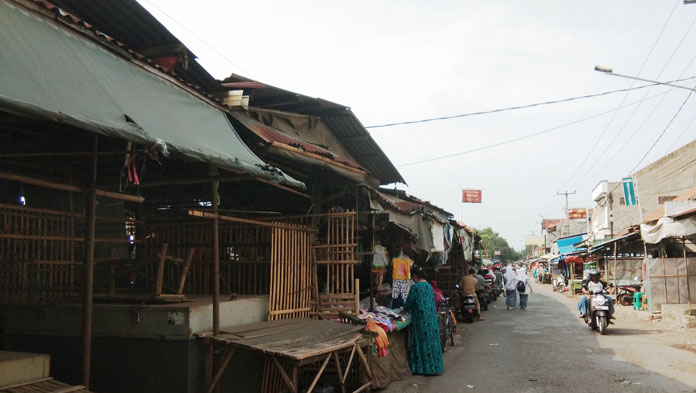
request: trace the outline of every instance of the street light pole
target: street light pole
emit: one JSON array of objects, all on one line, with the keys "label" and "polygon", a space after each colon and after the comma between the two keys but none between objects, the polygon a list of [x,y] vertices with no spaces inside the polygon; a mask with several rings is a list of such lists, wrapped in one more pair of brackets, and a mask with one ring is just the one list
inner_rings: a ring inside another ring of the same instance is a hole
[{"label": "street light pole", "polygon": [[[600,66],[595,66],[593,70],[604,73],[608,75],[621,77],[630,79],[652,83],[662,85],[678,88],[684,89],[696,92],[695,88],[673,84],[668,82],[664,82],[652,80],[644,78],[615,73],[611,68],[602,67]],[[696,4],[696,0],[694,0],[693,3]]]}]

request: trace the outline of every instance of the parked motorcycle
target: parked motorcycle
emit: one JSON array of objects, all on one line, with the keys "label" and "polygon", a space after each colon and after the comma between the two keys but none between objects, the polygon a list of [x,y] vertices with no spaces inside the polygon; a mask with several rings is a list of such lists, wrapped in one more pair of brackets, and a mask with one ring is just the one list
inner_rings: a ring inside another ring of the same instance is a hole
[{"label": "parked motorcycle", "polygon": [[552,283],[553,287],[553,291],[561,292],[565,292],[567,289],[567,280],[564,275],[559,275],[554,278],[554,279]]},{"label": "parked motorcycle", "polygon": [[642,285],[639,280],[639,276],[633,279],[638,282],[637,284],[623,285],[619,286],[619,289],[617,295],[617,303],[626,306],[631,306],[633,303],[633,299],[634,293],[639,292]]},{"label": "parked motorcycle", "polygon": [[474,296],[470,295],[463,295],[461,300],[462,306],[461,304],[461,309],[462,319],[467,323],[473,323],[476,318],[477,311]]},{"label": "parked motorcycle", "polygon": [[482,289],[477,290],[476,292],[479,302],[480,306],[482,310],[486,311],[488,310],[488,306],[491,301],[491,294],[490,287],[487,286]]},{"label": "parked motorcycle", "polygon": [[586,323],[594,330],[598,330],[601,335],[605,334],[611,317],[610,312],[609,301],[604,297],[605,291],[603,290],[590,293],[590,298],[588,302],[588,308],[584,318]]}]

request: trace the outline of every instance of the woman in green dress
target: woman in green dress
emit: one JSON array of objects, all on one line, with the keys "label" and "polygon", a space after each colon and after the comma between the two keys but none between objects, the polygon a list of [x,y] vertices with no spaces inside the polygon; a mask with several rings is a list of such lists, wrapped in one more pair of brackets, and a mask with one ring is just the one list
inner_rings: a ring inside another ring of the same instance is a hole
[{"label": "woman in green dress", "polygon": [[422,268],[415,266],[411,269],[411,276],[414,282],[411,287],[404,306],[404,311],[411,311],[410,333],[411,341],[410,353],[411,369],[414,374],[435,375],[443,373],[444,369],[437,312],[435,306],[433,289],[427,281]]}]

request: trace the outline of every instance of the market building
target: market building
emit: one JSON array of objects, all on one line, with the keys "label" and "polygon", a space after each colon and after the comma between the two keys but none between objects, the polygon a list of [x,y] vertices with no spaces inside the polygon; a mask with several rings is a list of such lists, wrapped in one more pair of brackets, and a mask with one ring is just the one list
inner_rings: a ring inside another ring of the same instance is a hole
[{"label": "market building", "polygon": [[[443,209],[384,185],[406,182],[349,108],[233,75],[219,82],[198,65],[193,54],[135,1],[118,2],[2,0],[0,4],[0,42],[4,51],[0,66],[0,133],[7,142],[0,150],[0,294],[3,343],[8,350],[49,353],[53,377],[101,392],[196,392],[234,385],[238,391],[273,391],[317,384],[327,364],[341,375],[340,385],[360,389],[407,375],[384,375],[369,368],[380,361],[367,352],[363,327],[325,321],[359,313],[384,299],[371,268],[378,245],[393,255],[405,254],[432,273],[450,291],[464,269],[477,263],[478,234]],[[272,354],[262,348],[275,340],[296,342]],[[406,344],[393,356],[403,367]],[[333,342],[332,347],[319,346],[310,336]]]}]

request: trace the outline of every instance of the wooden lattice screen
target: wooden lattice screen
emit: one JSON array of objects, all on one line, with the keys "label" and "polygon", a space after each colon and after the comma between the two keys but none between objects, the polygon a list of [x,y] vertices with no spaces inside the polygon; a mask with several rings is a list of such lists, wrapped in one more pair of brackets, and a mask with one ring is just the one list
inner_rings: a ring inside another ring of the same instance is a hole
[{"label": "wooden lattice screen", "polygon": [[[220,227],[220,286],[222,294],[260,295],[269,294],[271,262],[271,228],[237,223],[221,222]],[[189,248],[195,248],[194,256],[183,292],[188,295],[210,295],[212,290],[211,276],[212,266],[212,230],[209,222],[193,221],[195,222],[163,222],[149,225],[147,231],[148,257],[153,260],[157,255],[161,243],[168,243],[168,255],[177,258],[184,258]],[[167,267],[164,281],[165,287],[175,287],[182,265],[172,265]],[[156,264],[148,264],[147,271],[149,276],[154,277]]]},{"label": "wooden lattice screen", "polygon": [[338,213],[329,213],[324,216],[326,228],[325,235],[318,238],[320,244],[314,246],[320,276],[319,281],[324,284],[319,296],[316,311],[322,317],[336,317],[339,311],[356,311],[356,298],[358,289],[356,285],[355,272],[355,265],[359,263],[356,256],[357,250],[356,223],[356,211],[347,211]]},{"label": "wooden lattice screen", "polygon": [[75,259],[81,257],[83,238],[75,235],[74,220],[79,214],[46,209],[32,208],[14,205],[0,204],[0,303],[20,304],[30,302],[54,301],[67,296],[77,296],[81,261]]},{"label": "wooden lattice screen", "polygon": [[357,258],[357,241],[356,225],[357,215],[355,211],[344,211],[340,212],[334,212],[277,218],[272,219],[295,225],[315,227],[317,231],[313,247],[318,274],[317,279],[319,299],[313,299],[314,305],[311,315],[327,318],[333,318],[337,316],[339,311],[356,311],[356,292],[355,267],[359,262]]},{"label": "wooden lattice screen", "polygon": [[298,317],[308,317],[311,310],[312,298],[312,270],[311,247],[315,232],[307,230],[304,226],[285,226],[272,228],[271,275],[271,283],[269,303],[269,320],[283,319]]}]

